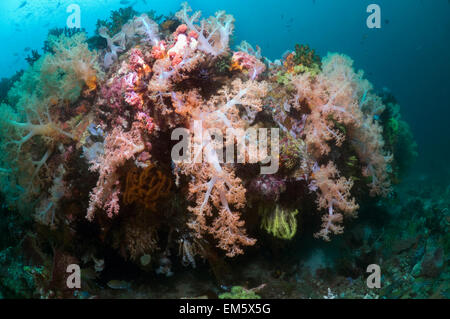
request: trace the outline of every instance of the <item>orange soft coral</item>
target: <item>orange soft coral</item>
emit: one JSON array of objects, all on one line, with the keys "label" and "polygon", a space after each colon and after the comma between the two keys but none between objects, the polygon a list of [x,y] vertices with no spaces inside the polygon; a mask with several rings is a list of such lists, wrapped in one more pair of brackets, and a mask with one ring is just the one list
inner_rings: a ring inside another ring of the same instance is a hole
[{"label": "orange soft coral", "polygon": [[193,89],[185,93],[179,92],[172,92],[171,95],[172,104],[176,113],[184,117],[188,117],[191,111],[199,107],[203,102],[201,97],[197,90]]},{"label": "orange soft coral", "polygon": [[166,176],[161,170],[155,168],[155,167],[152,163],[142,170],[136,167],[130,170],[127,175],[125,191],[123,195],[123,201],[125,205],[129,205],[133,203],[137,203],[152,211],[156,211],[156,205],[158,200],[166,197],[169,195],[172,184],[171,179]]},{"label": "orange soft coral", "polygon": [[[242,246],[250,246],[255,244],[256,240],[247,237],[244,227],[244,221],[240,220],[240,216],[238,212],[233,210],[242,209],[245,205],[245,190],[240,179],[236,177],[233,170],[224,166],[219,173],[210,163],[204,163],[193,165],[181,165],[183,172],[194,177],[189,185],[189,192],[190,196],[197,204],[193,207],[188,208],[194,215],[188,226],[196,232],[198,238],[202,238],[206,234],[212,235],[218,242],[217,246],[225,251],[228,257],[233,257],[239,254],[243,254]],[[213,218],[212,225],[208,225],[207,219]]]}]

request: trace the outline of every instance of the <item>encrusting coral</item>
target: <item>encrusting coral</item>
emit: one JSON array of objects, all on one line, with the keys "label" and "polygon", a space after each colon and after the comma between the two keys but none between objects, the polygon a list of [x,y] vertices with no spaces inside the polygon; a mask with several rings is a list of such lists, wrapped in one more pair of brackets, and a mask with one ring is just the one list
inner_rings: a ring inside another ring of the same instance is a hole
[{"label": "encrusting coral", "polygon": [[[281,60],[271,61],[263,57],[259,48],[244,42],[233,51],[229,44],[235,26],[233,16],[222,11],[204,20],[185,3],[175,16],[180,22],[161,34],[159,25],[149,15],[125,11],[115,16],[118,22],[100,22],[97,36],[105,39],[107,45],[91,51],[83,32],[48,38],[48,44],[52,49],[32,64],[10,90],[7,104],[1,104],[0,129],[1,135],[0,176],[3,193],[9,206],[18,208],[22,213],[31,212],[37,221],[70,238],[84,236],[74,231],[89,220],[98,242],[86,241],[86,245],[108,245],[120,251],[121,256],[137,261],[143,256],[146,261],[160,260],[166,274],[170,274],[171,251],[179,251],[184,265],[195,265],[195,256],[217,260],[212,251],[215,246],[228,257],[244,254],[246,246],[255,246],[261,227],[275,237],[290,240],[296,235],[299,213],[303,216],[321,216],[323,226],[316,224],[315,235],[329,241],[332,235],[342,233],[345,219],[356,217],[360,202],[364,201],[365,195],[386,196],[391,192],[391,178],[397,174],[396,149],[395,121],[400,117],[391,113],[362,72],[353,70],[353,60],[342,54],[329,54],[321,60],[308,46],[298,46]],[[175,129],[184,129],[189,158],[178,160],[171,157],[176,140]],[[266,156],[250,142],[254,131],[260,139],[264,127],[269,129],[271,138],[266,140]],[[267,159],[281,166],[272,174],[259,174]],[[224,152],[239,150],[239,157],[225,162]],[[403,139],[407,139],[408,126],[402,125]],[[157,251],[161,254],[155,260],[149,257]],[[124,244],[117,244],[117,238],[125,239]],[[257,214],[260,206],[265,213]]]},{"label": "encrusting coral", "polygon": [[138,203],[142,205],[147,209],[152,211],[156,211],[157,201],[168,196],[172,185],[172,182],[161,170],[155,169],[155,165],[149,164],[142,170],[140,170],[136,167],[132,168],[127,174],[125,191],[123,194],[123,201],[125,205],[129,205],[133,203]]}]

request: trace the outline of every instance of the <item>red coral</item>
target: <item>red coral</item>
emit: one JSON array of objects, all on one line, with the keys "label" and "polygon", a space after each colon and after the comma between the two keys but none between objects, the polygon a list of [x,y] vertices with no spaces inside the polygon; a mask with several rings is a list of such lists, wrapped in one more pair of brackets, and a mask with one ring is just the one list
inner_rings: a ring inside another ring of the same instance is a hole
[{"label": "red coral", "polygon": [[189,37],[197,40],[198,38],[199,37],[197,32],[193,30],[191,30],[188,34]]},{"label": "red coral", "polygon": [[242,51],[238,51],[233,53],[231,69],[247,70],[251,79],[256,79],[261,73],[265,71],[266,67],[261,61],[254,56]]},{"label": "red coral", "polygon": [[130,72],[122,78],[123,83],[123,87],[127,90],[133,90],[139,78],[137,73],[135,72]]},{"label": "red coral", "polygon": [[137,71],[145,65],[144,57],[141,51],[142,50],[136,49],[138,48],[133,48],[131,51],[129,61],[130,69],[134,71]]},{"label": "red coral", "polygon": [[142,51],[134,47],[131,51],[129,62],[130,70],[137,72],[142,76],[143,76],[147,74],[151,71],[150,67],[145,63],[144,58]]},{"label": "red coral", "polygon": [[125,93],[125,100],[129,105],[139,108],[137,109],[142,109],[144,103],[142,97],[137,93],[133,91],[130,91]]},{"label": "red coral", "polygon": [[183,33],[187,33],[185,32],[189,29],[188,28],[186,24],[182,24],[178,26],[174,34],[175,35],[176,35]]},{"label": "red coral", "polygon": [[111,84],[107,84],[103,85],[100,92],[102,97],[106,102],[106,104],[110,107],[115,110],[121,111],[122,110],[123,98],[123,88],[122,79],[117,79],[117,78],[113,80]]},{"label": "red coral", "polygon": [[138,112],[136,115],[136,119],[141,123],[143,127],[147,132],[149,134],[151,134],[153,131],[155,127],[155,125],[152,118],[150,116],[143,112]]},{"label": "red coral", "polygon": [[131,72],[122,78],[123,84],[123,86],[126,91],[124,95],[124,98],[126,102],[130,105],[138,108],[138,109],[142,109],[144,102],[141,94],[137,93],[135,87],[136,89],[136,85],[139,81],[139,75],[135,72]]},{"label": "red coral", "polygon": [[175,52],[170,52],[169,54],[169,58],[170,58],[172,62],[172,66],[175,66],[179,64],[183,61],[183,56]]},{"label": "red coral", "polygon": [[152,47],[152,51],[151,54],[154,59],[162,59],[165,57],[166,53],[166,46],[167,48],[166,42],[162,40],[163,41],[159,41],[158,44]]}]

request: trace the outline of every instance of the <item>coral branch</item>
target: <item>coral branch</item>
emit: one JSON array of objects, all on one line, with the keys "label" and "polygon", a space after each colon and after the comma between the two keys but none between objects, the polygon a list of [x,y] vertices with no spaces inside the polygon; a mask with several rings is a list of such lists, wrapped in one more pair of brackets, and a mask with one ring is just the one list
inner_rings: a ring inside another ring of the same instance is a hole
[{"label": "coral branch", "polygon": [[96,209],[104,209],[110,218],[118,214],[120,208],[119,204],[120,184],[117,169],[124,164],[128,160],[135,157],[135,155],[145,150],[145,147],[138,125],[134,124],[132,128],[129,132],[124,132],[121,127],[116,127],[106,138],[104,144],[104,155],[102,155],[95,161],[91,162],[90,170],[99,173],[99,178],[96,186],[90,194],[90,201],[87,216],[88,220],[93,220]]}]

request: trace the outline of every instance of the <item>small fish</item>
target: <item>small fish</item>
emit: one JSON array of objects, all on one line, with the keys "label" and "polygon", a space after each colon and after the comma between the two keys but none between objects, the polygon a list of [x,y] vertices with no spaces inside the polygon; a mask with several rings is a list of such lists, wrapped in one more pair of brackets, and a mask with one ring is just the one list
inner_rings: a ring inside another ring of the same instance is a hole
[{"label": "small fish", "polygon": [[77,291],[74,292],[74,296],[81,299],[87,299],[91,296],[90,295],[89,293],[85,291],[81,291],[81,292],[77,290]]},{"label": "small fish", "polygon": [[130,288],[131,286],[132,285],[128,282],[119,280],[112,280],[108,282],[107,285],[109,288],[119,290],[125,290]]},{"label": "small fish", "polygon": [[194,299],[192,300],[201,299],[209,299],[207,295],[201,295],[203,296],[193,297],[183,297],[180,299]]},{"label": "small fish", "polygon": [[124,5],[129,4],[130,1],[128,0],[121,0],[120,3],[120,4]]},{"label": "small fish", "polygon": [[385,19],[385,24],[389,24],[390,22],[390,20],[389,19]]},{"label": "small fish", "polygon": [[99,277],[98,276],[98,275],[93,268],[82,268],[81,271],[81,275],[82,279],[89,280],[94,280]]},{"label": "small fish", "polygon": [[27,18],[31,17],[33,13],[31,12],[29,13],[24,17]]},{"label": "small fish", "polygon": [[220,288],[226,291],[232,290],[231,289],[231,287],[229,286],[224,285],[220,285]]},{"label": "small fish", "polygon": [[26,52],[30,51],[32,49],[29,47],[27,47],[23,50]]},{"label": "small fish", "polygon": [[23,1],[19,7],[16,9],[20,9],[26,6],[27,5],[27,1]]}]

